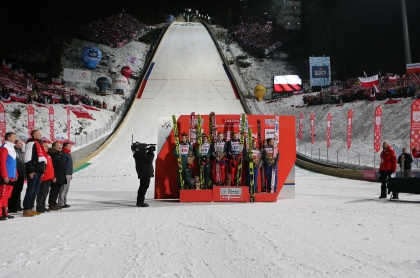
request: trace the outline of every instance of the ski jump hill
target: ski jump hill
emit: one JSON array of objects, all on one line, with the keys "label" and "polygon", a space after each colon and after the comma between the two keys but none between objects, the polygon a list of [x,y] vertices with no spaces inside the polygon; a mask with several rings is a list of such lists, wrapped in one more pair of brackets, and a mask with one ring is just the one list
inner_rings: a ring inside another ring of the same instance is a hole
[{"label": "ski jump hill", "polygon": [[[155,199],[179,199],[176,159],[171,153],[174,145],[171,116],[188,115],[192,112],[206,116],[215,111],[218,130],[227,134],[231,131],[239,132],[239,119],[241,113],[246,113],[247,107],[243,105],[233,80],[208,30],[200,23],[189,23],[173,22],[167,29],[155,51],[138,91],[136,98],[120,127],[90,162],[88,167],[80,172],[86,183],[93,184],[89,176],[101,176],[106,168],[114,178],[135,180],[136,176],[132,154],[130,149],[132,137],[138,142],[157,144],[156,179],[151,181],[151,186],[156,185]],[[294,116],[277,116],[280,126],[279,149],[285,166],[279,167],[278,182],[281,189],[285,183],[288,189],[278,190],[277,195],[282,191],[281,198],[294,198],[294,177],[295,145]],[[188,133],[188,123],[184,120],[178,122],[180,131]],[[256,120],[249,120],[253,123],[253,135],[257,135],[257,127]],[[204,121],[204,134],[209,132],[208,119]],[[270,124],[270,118],[265,115],[261,119],[263,123]],[[222,126],[228,119],[233,123],[230,127]],[[273,127],[263,125],[263,134]],[[245,184],[245,170],[242,183]]]}]

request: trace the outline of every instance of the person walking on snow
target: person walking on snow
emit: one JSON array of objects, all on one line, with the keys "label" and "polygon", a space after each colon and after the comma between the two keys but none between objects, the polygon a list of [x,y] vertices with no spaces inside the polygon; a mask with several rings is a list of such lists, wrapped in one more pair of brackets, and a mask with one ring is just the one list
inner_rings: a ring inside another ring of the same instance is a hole
[{"label": "person walking on snow", "polygon": [[73,162],[71,154],[71,146],[70,142],[66,142],[63,144],[62,153],[63,159],[65,166],[66,182],[67,183],[61,186],[59,195],[58,200],[58,205],[62,208],[68,208],[71,206],[67,204],[67,196],[69,191],[70,185],[71,179],[72,181],[73,169]]},{"label": "person walking on snow", "polygon": [[[387,141],[383,142],[383,150],[380,155],[381,159],[380,168],[379,168],[381,187],[381,193],[379,197],[380,198],[385,198],[387,197],[386,186],[388,178],[390,178],[392,174],[395,174],[397,166],[397,161],[395,151],[389,145]],[[393,199],[398,199],[398,192],[393,192]]]},{"label": "person walking on snow", "polygon": [[39,130],[33,130],[31,133],[31,138],[27,142],[25,153],[25,157],[27,180],[27,188],[25,196],[23,202],[23,217],[32,217],[41,213],[34,210],[34,206],[35,200],[40,188],[41,180],[42,176],[45,172],[46,160],[46,154],[44,149],[41,144],[42,135]]},{"label": "person walking on snow", "polygon": [[16,158],[16,152],[14,148],[14,142],[16,142],[16,136],[14,132],[9,132],[5,134],[5,142],[0,148],[0,205],[1,209],[0,220],[5,220],[14,218],[13,216],[9,215],[7,209],[8,205],[8,201],[12,193],[14,183],[17,177]]}]

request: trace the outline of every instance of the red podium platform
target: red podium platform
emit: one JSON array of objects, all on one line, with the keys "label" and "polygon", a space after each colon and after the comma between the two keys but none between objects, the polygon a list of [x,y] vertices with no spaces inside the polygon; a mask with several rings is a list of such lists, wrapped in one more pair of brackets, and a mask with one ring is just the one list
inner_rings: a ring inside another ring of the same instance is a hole
[{"label": "red podium platform", "polygon": [[[249,202],[250,198],[249,187],[245,186],[215,186],[211,189],[195,190],[180,190],[180,202]],[[255,193],[255,202],[277,202],[277,193]]]}]

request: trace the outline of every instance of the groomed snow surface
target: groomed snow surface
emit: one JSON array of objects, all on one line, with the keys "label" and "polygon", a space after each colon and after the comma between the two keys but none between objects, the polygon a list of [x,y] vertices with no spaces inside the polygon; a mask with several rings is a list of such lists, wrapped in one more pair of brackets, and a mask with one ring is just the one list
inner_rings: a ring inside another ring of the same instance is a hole
[{"label": "groomed snow surface", "polygon": [[[71,208],[50,212],[31,218],[20,217],[0,223],[2,234],[0,238],[0,277],[420,277],[419,205],[420,197],[400,193],[400,203],[377,199],[380,184],[334,178],[297,168],[296,173],[296,199],[280,200],[276,203],[204,203],[182,204],[175,201],[153,201],[153,179],[146,197],[150,208],[135,208],[138,181],[130,148],[132,133],[137,141],[150,143],[157,142],[157,117],[191,112],[206,113],[213,110],[217,113],[241,113],[240,104],[227,89],[225,77],[217,70],[220,61],[203,26],[177,26],[173,24],[168,30],[153,60],[156,64],[145,90],[150,97],[136,100],[116,138],[96,157],[90,161],[91,165],[75,174],[71,184],[68,199]],[[189,75],[198,62],[201,67],[200,80],[189,80],[194,85],[189,88],[187,81],[177,80]],[[167,80],[167,85],[159,86],[159,79]],[[170,101],[164,101],[168,94],[172,94]],[[157,88],[153,96],[151,85]],[[214,80],[221,80],[216,87]]]}]

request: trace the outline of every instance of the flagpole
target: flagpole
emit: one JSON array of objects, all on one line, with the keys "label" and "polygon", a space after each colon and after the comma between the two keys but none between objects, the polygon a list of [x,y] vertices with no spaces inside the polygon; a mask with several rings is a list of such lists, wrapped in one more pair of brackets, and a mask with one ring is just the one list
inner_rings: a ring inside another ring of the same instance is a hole
[{"label": "flagpole", "polygon": [[403,23],[403,28],[404,42],[405,56],[406,64],[410,64],[411,62],[411,54],[409,36],[408,26],[407,17],[406,6],[406,2],[405,0],[401,0],[402,15]]}]

